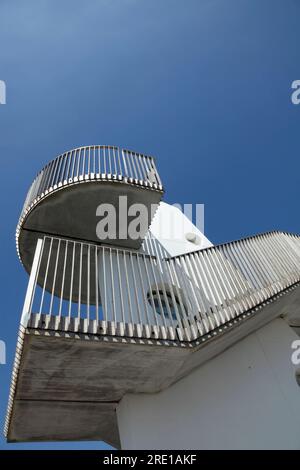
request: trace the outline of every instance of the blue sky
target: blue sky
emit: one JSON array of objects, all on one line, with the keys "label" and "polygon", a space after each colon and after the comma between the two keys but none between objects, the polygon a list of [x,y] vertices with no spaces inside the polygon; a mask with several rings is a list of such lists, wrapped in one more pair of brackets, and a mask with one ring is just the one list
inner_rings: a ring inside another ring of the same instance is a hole
[{"label": "blue sky", "polygon": [[[14,233],[17,220],[26,192],[35,174],[46,162],[67,149],[90,144],[112,144],[155,155],[166,190],[165,201],[172,203],[204,203],[206,214],[206,235],[214,244],[273,229],[300,232],[298,215],[300,159],[299,155],[300,107],[291,103],[291,83],[300,77],[299,39],[300,3],[296,0],[90,0],[86,2],[75,0],[2,0],[0,4],[0,80],[5,80],[7,87],[7,105],[0,105],[1,211],[1,268],[0,272],[1,304],[0,339],[6,340],[8,364],[0,367],[0,422],[4,420],[16,335],[28,277],[16,257]],[[8,444],[0,437],[0,449],[59,448],[104,448],[102,443]]]}]

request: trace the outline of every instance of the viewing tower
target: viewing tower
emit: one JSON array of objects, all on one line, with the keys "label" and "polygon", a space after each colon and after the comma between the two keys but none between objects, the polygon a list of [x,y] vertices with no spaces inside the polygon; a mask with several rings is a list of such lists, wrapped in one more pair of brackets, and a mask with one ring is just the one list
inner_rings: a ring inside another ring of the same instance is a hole
[{"label": "viewing tower", "polygon": [[[17,253],[29,276],[16,349],[5,428],[8,442],[68,440],[103,440],[118,448],[258,448],[266,443],[268,448],[300,448],[300,371],[291,359],[294,341],[299,340],[300,258],[300,239],[298,235],[274,231],[215,246],[177,209],[161,201],[164,189],[153,157],[112,146],[95,145],[71,150],[57,157],[38,173],[28,192],[16,230]],[[98,223],[107,217],[107,238],[99,240]],[[139,233],[138,237],[129,234],[133,225]]]}]

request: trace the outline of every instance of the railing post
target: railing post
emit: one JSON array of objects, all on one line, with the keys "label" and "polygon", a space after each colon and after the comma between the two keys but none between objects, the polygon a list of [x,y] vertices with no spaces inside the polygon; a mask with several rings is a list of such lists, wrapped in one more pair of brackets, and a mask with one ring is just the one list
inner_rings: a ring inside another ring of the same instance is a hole
[{"label": "railing post", "polygon": [[123,176],[129,177],[129,173],[128,172],[126,158],[125,152],[122,148],[122,155],[123,163],[125,171],[125,175]]},{"label": "railing post", "polygon": [[37,280],[40,263],[43,245],[43,239],[38,239],[36,247],[32,266],[29,279],[22,313],[21,320],[21,325],[26,328],[31,312],[32,306]]}]

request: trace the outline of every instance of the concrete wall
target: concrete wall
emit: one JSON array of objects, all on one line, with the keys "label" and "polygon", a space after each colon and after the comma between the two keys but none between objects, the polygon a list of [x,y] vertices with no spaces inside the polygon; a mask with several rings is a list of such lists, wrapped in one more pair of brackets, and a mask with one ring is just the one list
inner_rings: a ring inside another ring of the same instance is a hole
[{"label": "concrete wall", "polygon": [[[163,202],[161,202],[152,221],[149,231],[152,236],[158,241],[166,252],[171,256],[176,256],[212,246],[212,244],[205,236],[180,209],[176,207]],[[188,239],[192,234],[194,237],[193,242],[189,241]]]},{"label": "concrete wall", "polygon": [[220,355],[216,357],[168,389],[155,395],[126,395],[117,408],[117,415],[123,449],[300,449],[300,389],[295,378],[295,367],[291,361],[291,343],[298,338],[292,329],[281,319],[277,319],[255,333],[250,335]]}]

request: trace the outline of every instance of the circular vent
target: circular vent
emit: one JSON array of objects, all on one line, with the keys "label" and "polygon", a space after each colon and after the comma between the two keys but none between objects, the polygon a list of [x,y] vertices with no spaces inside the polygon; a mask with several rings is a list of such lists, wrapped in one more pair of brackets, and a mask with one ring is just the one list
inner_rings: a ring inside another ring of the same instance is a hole
[{"label": "circular vent", "polygon": [[155,312],[159,315],[163,315],[166,319],[170,319],[170,315],[176,322],[178,314],[182,318],[187,313],[185,305],[183,303],[182,299],[179,299],[179,297],[173,293],[173,296],[170,292],[166,291],[154,289],[154,290],[147,292],[147,299],[150,305],[155,308]]}]

